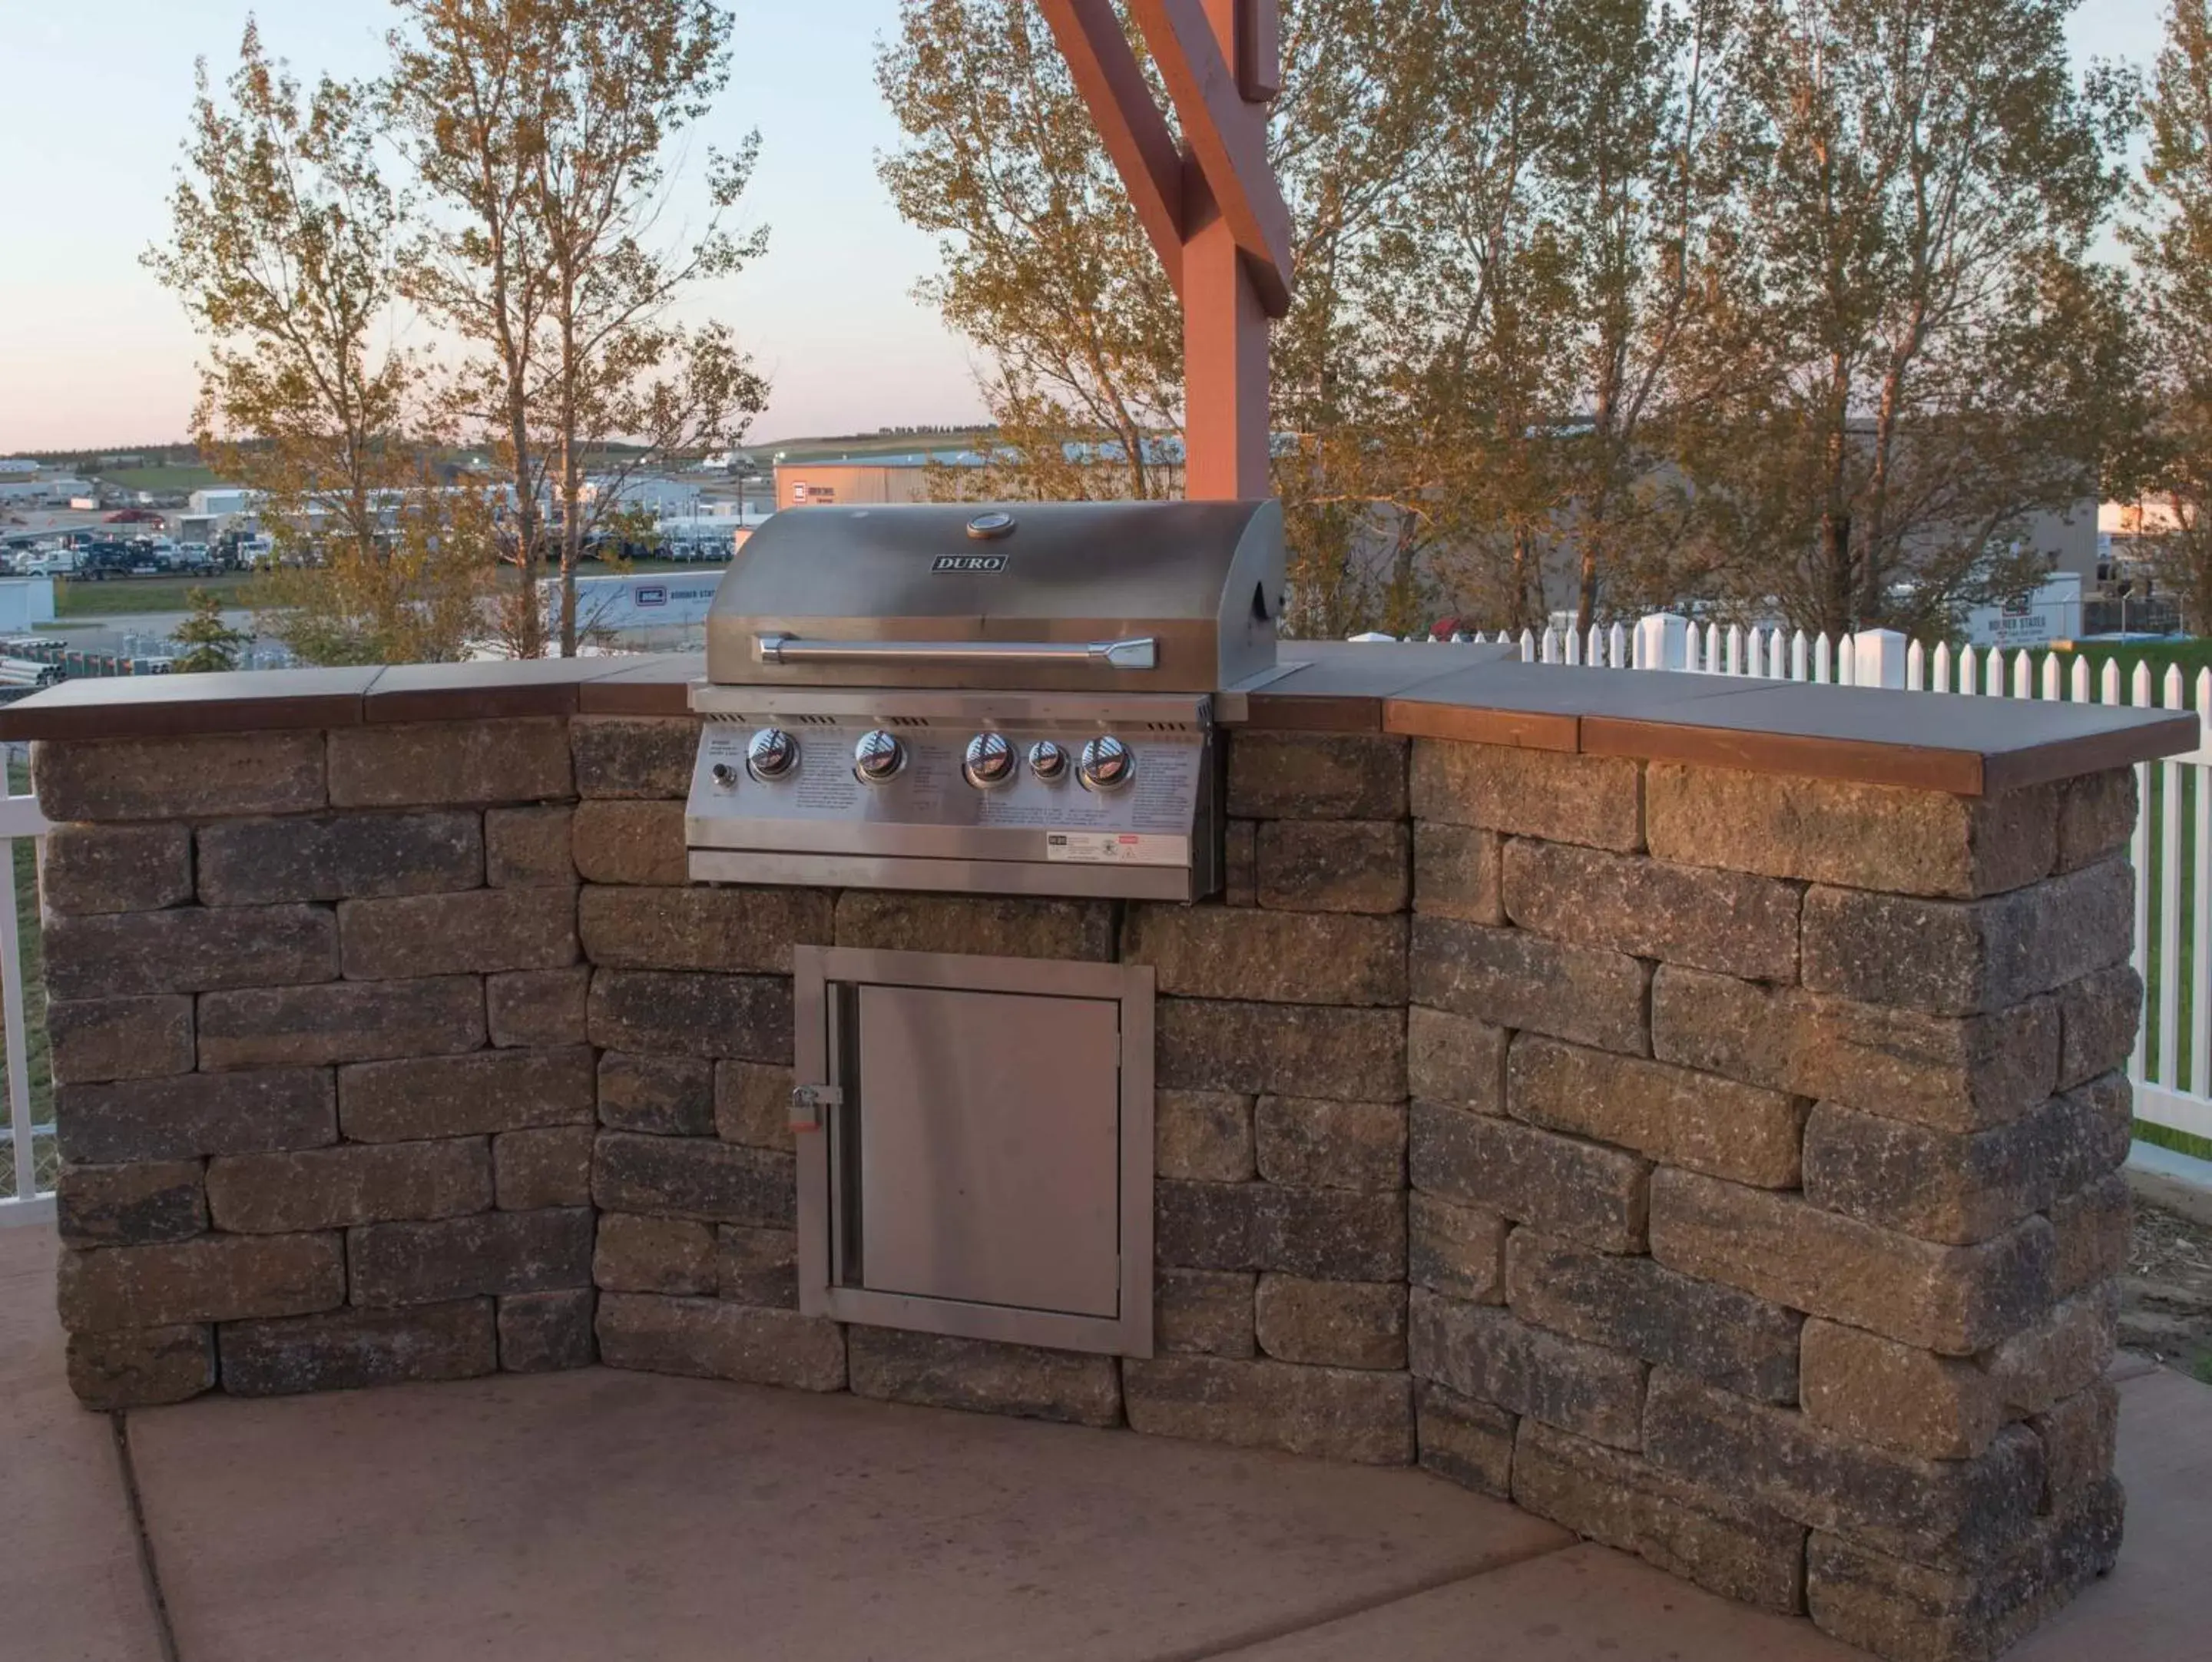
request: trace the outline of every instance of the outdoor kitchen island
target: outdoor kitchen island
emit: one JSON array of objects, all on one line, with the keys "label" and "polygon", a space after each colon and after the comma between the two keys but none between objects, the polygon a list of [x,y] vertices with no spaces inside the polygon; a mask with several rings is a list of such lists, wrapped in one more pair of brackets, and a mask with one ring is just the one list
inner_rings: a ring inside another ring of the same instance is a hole
[{"label": "outdoor kitchen island", "polygon": [[[60,1301],[75,1389],[95,1408],[607,1364],[1052,1418],[1430,1470],[1896,1659],[1987,1656],[2112,1563],[2121,1530],[2108,1361],[2127,1229],[2128,1058],[2135,1037],[2132,763],[2199,742],[2186,717],[1507,663],[1493,647],[1282,645],[1278,679],[1219,699],[1224,883],[1200,903],[693,883],[684,827],[700,744],[696,658],[342,670],[70,684],[0,712],[0,737],[35,740],[50,1029],[62,1144]],[[793,1096],[797,949],[1006,958],[1150,974],[1154,1119],[1151,1343],[1050,1350],[802,1313]]]}]

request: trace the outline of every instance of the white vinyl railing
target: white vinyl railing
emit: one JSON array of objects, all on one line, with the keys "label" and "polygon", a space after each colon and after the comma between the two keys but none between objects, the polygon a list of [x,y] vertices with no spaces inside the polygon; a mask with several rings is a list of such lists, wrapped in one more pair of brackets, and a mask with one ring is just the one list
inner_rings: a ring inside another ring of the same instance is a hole
[{"label": "white vinyl railing", "polygon": [[1889,630],[1809,638],[1802,631],[1698,623],[1680,616],[1660,615],[1584,632],[1555,628],[1489,638],[1517,647],[1523,661],[1618,668],[1657,669],[1966,695],[2186,710],[2200,719],[2200,744],[2188,754],[2136,767],[2142,807],[2131,852],[2137,876],[2134,962],[2147,987],[2146,1007],[2130,1067],[2137,1120],[2212,1140],[2212,885],[2205,867],[2212,854],[2212,668],[2189,676],[2171,665],[2161,675],[2139,662],[2127,676],[2109,659],[2094,670],[2087,657],[2038,648],[1926,646]]},{"label": "white vinyl railing", "polygon": [[35,878],[19,885],[18,852],[33,846],[48,828],[33,797],[0,794],[0,1038],[4,1038],[6,1112],[0,1135],[0,1224],[44,1219],[51,1216],[52,1180],[57,1161],[51,1102],[52,1092],[41,1050],[34,1055],[27,998],[44,996],[27,971],[20,905],[28,901],[35,920]]}]

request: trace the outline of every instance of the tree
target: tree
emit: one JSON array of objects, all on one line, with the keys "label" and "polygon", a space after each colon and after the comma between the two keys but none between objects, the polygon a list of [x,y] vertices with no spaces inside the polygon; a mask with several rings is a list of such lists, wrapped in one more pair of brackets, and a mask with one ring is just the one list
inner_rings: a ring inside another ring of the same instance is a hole
[{"label": "tree", "polygon": [[236,670],[240,654],[253,637],[223,622],[221,597],[211,591],[198,587],[187,592],[189,616],[173,632],[173,639],[188,648],[175,658],[171,668],[175,674],[228,671]]},{"label": "tree", "polygon": [[1752,384],[1703,416],[1684,446],[1740,604],[1775,603],[1800,626],[1837,633],[1875,623],[1936,631],[1967,604],[2031,588],[2047,561],[2025,537],[2030,517],[2094,498],[2104,456],[2126,445],[2139,409],[2124,283],[2092,255],[2121,191],[2133,92],[2127,75],[2099,69],[2078,83],[2068,64],[2063,24],[2079,0],[1750,0],[1742,67],[1742,235],[1724,259],[1714,324],[1729,353],[1764,367]]},{"label": "tree", "polygon": [[181,298],[204,343],[194,433],[202,459],[259,494],[259,516],[289,572],[280,590],[256,595],[275,632],[313,663],[457,656],[489,576],[482,543],[436,487],[422,361],[392,344],[398,298],[394,266],[401,208],[375,164],[374,112],[359,89],[325,78],[308,93],[266,53],[252,24],[220,97],[201,64],[191,127],[171,201],[172,240],[147,252],[144,262]]},{"label": "tree", "polygon": [[2127,239],[2142,276],[2154,351],[2154,427],[2144,482],[2164,514],[2154,537],[2160,567],[2182,596],[2192,633],[2212,633],[2212,4],[2206,0],[2173,0],[2166,16],[2165,40],[2146,105],[2149,143]]},{"label": "tree", "polygon": [[732,274],[764,246],[762,233],[738,236],[724,222],[749,179],[757,140],[706,161],[708,217],[702,227],[665,247],[651,240],[675,179],[668,162],[727,82],[731,16],[705,0],[393,0],[403,21],[388,37],[392,65],[381,86],[395,136],[428,195],[429,212],[405,252],[406,294],[464,344],[467,355],[448,391],[454,416],[490,436],[510,512],[502,551],[521,579],[507,627],[513,649],[534,657],[546,646],[538,581],[550,561],[560,573],[559,649],[576,649],[574,568],[583,549],[624,512],[626,483],[637,471],[731,446],[764,403],[767,389],[725,325],[677,324],[671,310],[697,283]]}]

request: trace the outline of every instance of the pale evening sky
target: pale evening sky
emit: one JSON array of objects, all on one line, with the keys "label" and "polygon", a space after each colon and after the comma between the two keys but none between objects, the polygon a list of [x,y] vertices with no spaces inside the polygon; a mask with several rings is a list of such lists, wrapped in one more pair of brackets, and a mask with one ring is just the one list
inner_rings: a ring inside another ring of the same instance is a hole
[{"label": "pale evening sky", "polygon": [[[0,1],[0,452],[163,442],[183,439],[193,391],[194,340],[175,301],[137,263],[139,250],[164,232],[170,175],[190,107],[193,58],[204,54],[219,76],[232,61],[246,13],[258,14],[267,45],[301,73],[365,74],[377,64],[387,9],[376,0],[82,0],[69,5]],[[732,323],[775,385],[756,440],[974,418],[979,410],[971,355],[908,291],[934,264],[929,240],[899,221],[873,171],[873,155],[898,136],[872,83],[872,44],[896,27],[896,0],[731,0],[738,16],[735,76],[705,129],[708,141],[727,143],[757,125],[764,145],[746,214],[772,229],[768,258],[701,299],[700,310]],[[2151,61],[2164,0],[2087,0],[2072,25],[2078,54]]]}]

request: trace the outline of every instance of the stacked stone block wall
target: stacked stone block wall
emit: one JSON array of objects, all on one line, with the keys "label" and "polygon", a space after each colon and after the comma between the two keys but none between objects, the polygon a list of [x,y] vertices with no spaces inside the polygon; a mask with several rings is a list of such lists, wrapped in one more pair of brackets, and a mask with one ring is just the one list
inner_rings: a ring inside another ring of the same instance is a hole
[{"label": "stacked stone block wall", "polygon": [[[693,886],[682,818],[698,731],[691,719],[580,716],[40,746],[50,1020],[63,1149],[61,1301],[74,1386],[95,1407],[605,1363],[1061,1420],[1428,1470],[1903,1662],[1988,1656],[2113,1559],[2120,1521],[2109,1361],[2127,1222],[2128,1057],[2142,991],[2129,967],[2134,780],[2125,770],[1974,802],[1924,792],[1367,734],[1235,733],[1227,742],[1228,884],[1200,906]],[[1156,1355],[1123,1360],[838,1324],[798,1311],[791,952],[801,943],[1146,963],[1157,975]]]}]

